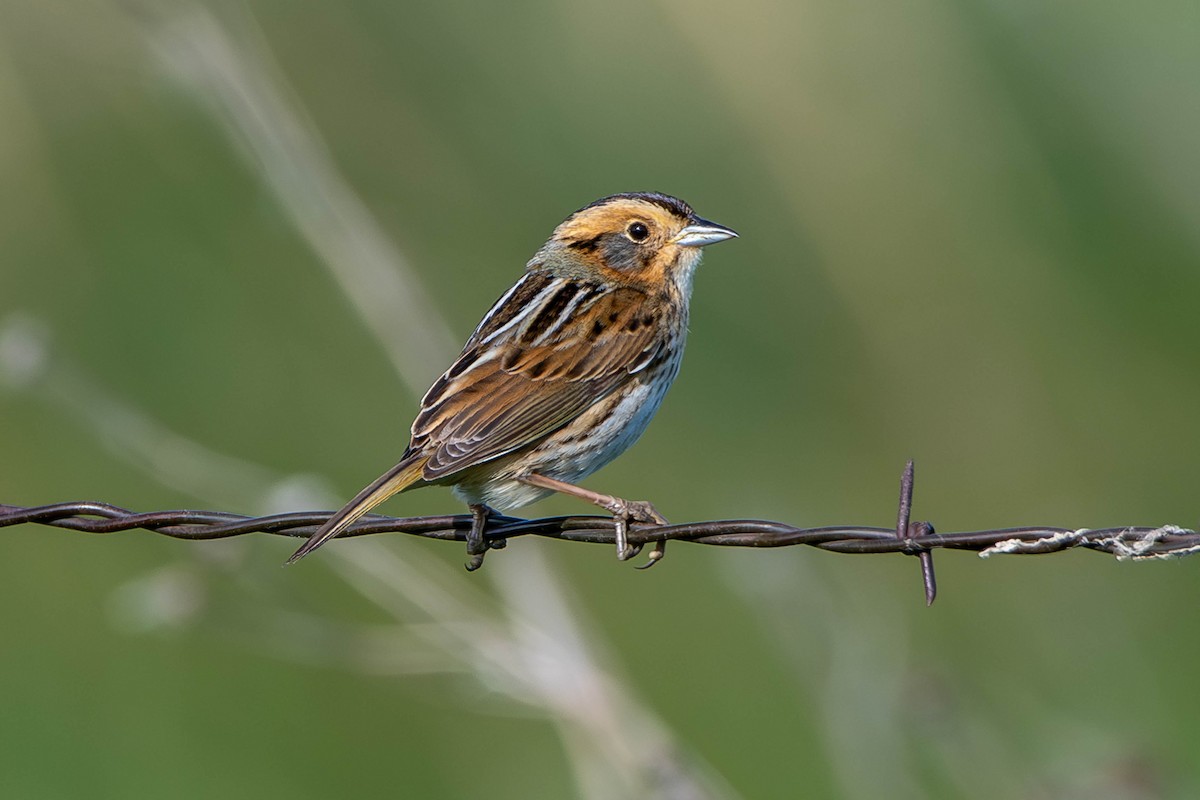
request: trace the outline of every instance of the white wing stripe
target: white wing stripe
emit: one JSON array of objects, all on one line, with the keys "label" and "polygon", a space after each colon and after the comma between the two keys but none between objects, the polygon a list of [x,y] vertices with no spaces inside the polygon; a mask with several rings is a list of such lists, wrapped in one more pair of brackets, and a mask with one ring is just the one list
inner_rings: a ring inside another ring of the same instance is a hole
[{"label": "white wing stripe", "polygon": [[[480,344],[484,345],[492,341],[519,323],[529,318],[531,314],[541,307],[552,294],[565,283],[564,279],[556,279],[548,284],[538,295],[510,320],[502,326],[488,335]],[[488,315],[489,319],[503,304],[503,301],[498,303]],[[510,291],[503,299],[507,299],[512,292]],[[517,285],[523,282],[523,278]]]},{"label": "white wing stripe", "polygon": [[543,343],[556,334],[562,326],[571,316],[584,299],[595,293],[585,287],[582,291],[577,291],[568,303],[541,335],[531,343],[535,346]]}]

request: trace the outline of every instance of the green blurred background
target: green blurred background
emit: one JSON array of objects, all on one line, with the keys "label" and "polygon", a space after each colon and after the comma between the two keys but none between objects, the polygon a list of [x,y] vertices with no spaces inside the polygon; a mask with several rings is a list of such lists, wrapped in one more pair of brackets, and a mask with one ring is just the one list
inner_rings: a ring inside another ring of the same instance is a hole
[{"label": "green blurred background", "polygon": [[[568,212],[610,192],[650,189],[676,194],[743,237],[710,250],[697,278],[689,353],[678,384],[642,443],[587,483],[590,487],[654,502],[672,520],[761,517],[803,524],[891,524],[902,462],[917,460],[916,513],[945,531],[1020,525],[1198,524],[1200,355],[1200,6],[1191,0],[1150,4],[966,0],[470,4],[8,0],[0,16],[0,502],[27,505],[92,498],[140,510],[190,506],[248,512],[334,507],[398,457],[420,392],[552,229]],[[197,545],[136,533],[101,538],[26,526],[0,536],[0,797],[11,798],[309,797],[1184,798],[1200,795],[1198,563],[1126,564],[1086,551],[1034,558],[939,555],[940,601],[924,609],[915,559],[791,550],[732,552],[678,544],[653,572],[636,572],[599,547],[519,540],[467,577],[461,547],[394,537],[334,545],[295,569],[279,569],[292,544],[269,536]],[[383,510],[414,515],[458,510],[448,491],[430,490],[396,499]],[[532,513],[585,513],[577,502],[554,498]]]}]

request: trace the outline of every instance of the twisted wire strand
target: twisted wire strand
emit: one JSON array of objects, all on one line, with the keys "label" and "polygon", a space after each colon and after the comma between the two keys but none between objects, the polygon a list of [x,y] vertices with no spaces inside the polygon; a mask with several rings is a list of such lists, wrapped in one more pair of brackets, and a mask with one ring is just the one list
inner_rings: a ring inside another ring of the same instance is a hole
[{"label": "twisted wire strand", "polygon": [[[854,525],[801,528],[781,522],[762,520],[716,520],[690,523],[661,525],[635,523],[630,526],[629,543],[640,544],[678,540],[714,546],[757,547],[811,546],[831,552],[856,554],[895,553],[915,555],[937,549],[969,550],[987,556],[995,554],[1043,554],[1081,547],[1133,560],[1189,556],[1200,551],[1200,532],[1173,526],[1128,526],[1091,529],[1033,526],[948,533],[917,533],[900,539],[893,528]],[[299,512],[253,517],[218,511],[170,510],[140,513],[100,502],[70,502],[33,507],[0,504],[0,528],[24,524],[37,524],[94,534],[105,534],[140,529],[177,539],[210,540],[260,533],[292,537],[309,537],[328,517],[331,512]],[[495,515],[485,535],[493,542],[529,535],[579,542],[615,544],[613,518],[605,516],[569,516],[528,519]],[[345,531],[340,538],[389,533],[400,533],[442,540],[464,541],[473,521],[470,515],[403,517],[368,515]]]},{"label": "twisted wire strand", "polygon": [[[840,554],[899,553],[919,557],[926,604],[931,606],[938,594],[932,554],[935,549],[975,550],[982,558],[998,554],[1045,554],[1080,547],[1112,554],[1119,560],[1175,559],[1200,552],[1200,533],[1173,525],[1076,529],[1035,526],[938,534],[930,522],[911,520],[915,467],[910,459],[902,474],[896,527],[892,528],[865,526],[830,526],[803,528],[768,520],[718,520],[670,525],[632,524],[627,541],[634,545],[657,543],[646,568],[662,557],[666,541],[679,540],[714,546],[747,547],[777,547],[805,545]],[[0,504],[0,528],[29,523],[100,534],[140,529],[178,539],[211,540],[258,533],[307,538],[323,524],[332,512],[303,512],[251,517],[224,512],[179,510],[137,513],[106,503],[76,501],[30,508]],[[484,534],[492,549],[501,549],[510,538],[528,535],[589,543],[616,544],[616,530],[612,516],[571,516],[528,519],[493,514]],[[345,530],[339,538],[386,533],[401,533],[435,539],[465,541],[474,521],[470,514],[400,518],[369,514]]]}]

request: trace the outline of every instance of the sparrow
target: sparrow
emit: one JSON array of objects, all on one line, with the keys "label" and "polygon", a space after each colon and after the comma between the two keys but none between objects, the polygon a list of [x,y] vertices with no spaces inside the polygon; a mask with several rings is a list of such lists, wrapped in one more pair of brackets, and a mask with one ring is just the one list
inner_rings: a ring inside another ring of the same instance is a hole
[{"label": "sparrow", "polygon": [[[468,571],[479,567],[488,548],[483,532],[491,513],[519,508],[556,492],[579,497],[613,514],[618,558],[629,559],[640,549],[628,545],[629,522],[667,523],[651,503],[600,494],[576,484],[628,449],[643,433],[678,373],[688,330],[688,312],[694,274],[704,246],[736,237],[734,230],[701,218],[685,202],[658,192],[621,193],[597,200],[567,217],[527,263],[525,273],[487,312],[452,365],[429,387],[411,429],[411,440],[398,463],[367,486],[309,537],[287,562],[295,562],[338,535],[375,506],[398,492],[431,485],[448,485],[470,508],[474,522],[467,537]],[[662,556],[664,542],[659,542],[648,565]]]}]

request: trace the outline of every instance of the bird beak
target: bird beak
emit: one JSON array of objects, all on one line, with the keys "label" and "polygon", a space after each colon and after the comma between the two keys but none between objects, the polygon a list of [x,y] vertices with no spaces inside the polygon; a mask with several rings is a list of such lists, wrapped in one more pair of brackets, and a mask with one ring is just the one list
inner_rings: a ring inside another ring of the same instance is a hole
[{"label": "bird beak", "polygon": [[738,237],[737,233],[731,229],[698,217],[693,217],[688,225],[681,230],[671,241],[678,246],[691,247],[699,247]]}]

